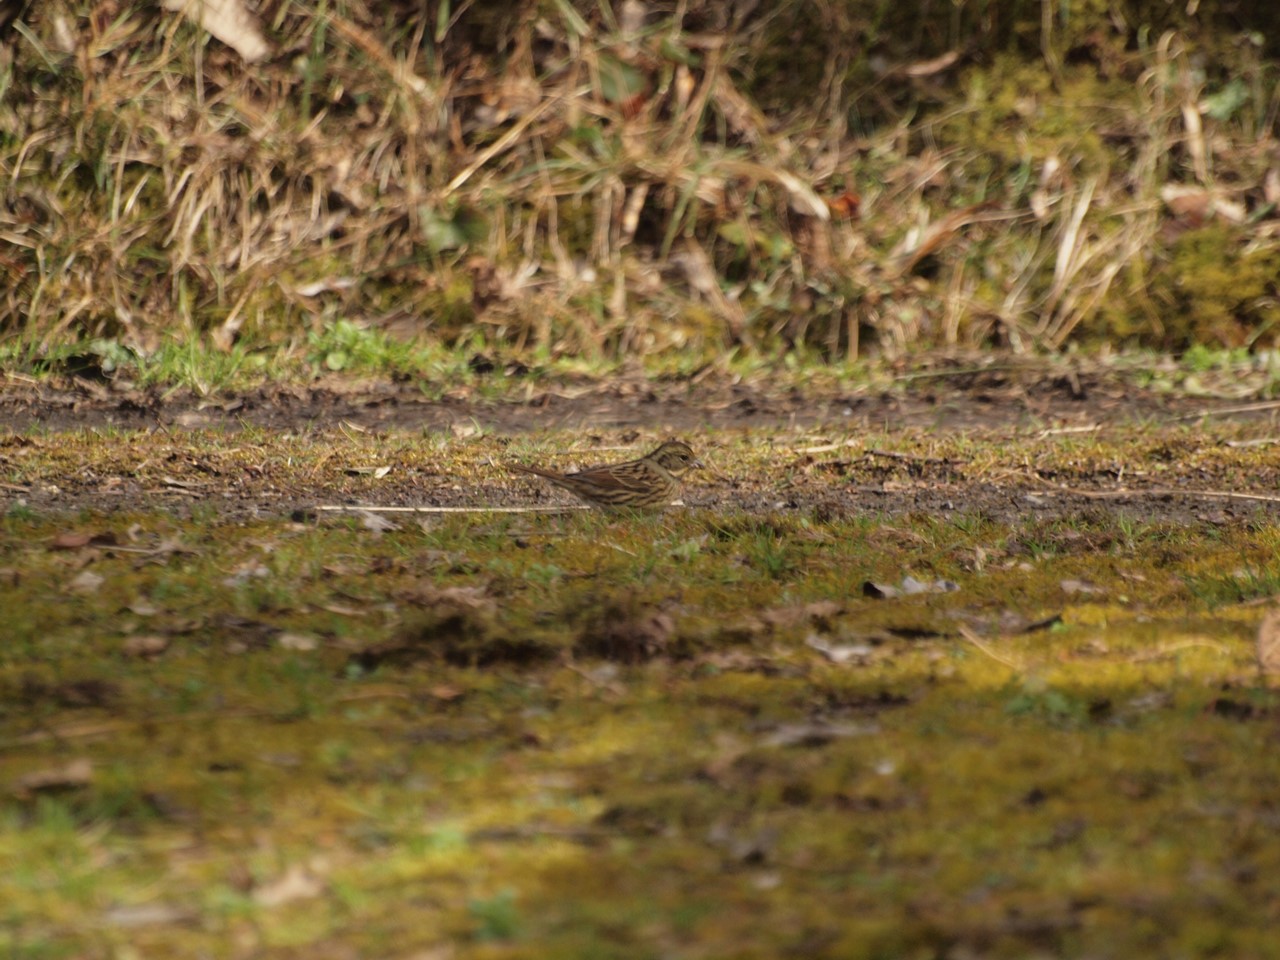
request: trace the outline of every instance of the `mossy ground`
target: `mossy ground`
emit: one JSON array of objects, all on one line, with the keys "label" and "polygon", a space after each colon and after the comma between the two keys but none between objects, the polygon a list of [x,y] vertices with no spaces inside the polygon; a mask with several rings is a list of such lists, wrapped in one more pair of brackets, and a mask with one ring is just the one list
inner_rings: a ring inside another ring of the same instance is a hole
[{"label": "mossy ground", "polygon": [[[1254,667],[1253,642],[1264,599],[1280,586],[1280,524],[1267,504],[1170,512],[1162,499],[1050,511],[1033,496],[1050,478],[1084,484],[1140,463],[1162,483],[1260,489],[1271,482],[1267,447],[1228,446],[1243,427],[1164,431],[1149,426],[1106,436],[869,438],[923,460],[864,459],[850,446],[801,455],[789,437],[695,438],[721,474],[689,489],[689,507],[656,514],[402,516],[382,532],[362,518],[287,520],[276,497],[255,517],[186,482],[283,489],[378,501],[377,480],[343,472],[355,459],[336,434],[307,438],[244,434],[13,435],[2,450],[10,495],[58,482],[69,492],[124,472],[138,487],[116,511],[93,499],[71,514],[12,503],[0,529],[0,764],[0,928],[11,956],[606,957],[1277,956],[1277,698]],[[581,434],[517,440],[396,438],[375,451],[431,493],[455,483],[490,499],[535,498],[527,481],[496,480],[488,457],[537,457],[581,443]],[[860,488],[870,482],[943,488],[950,508],[886,510]],[[906,575],[959,589],[874,599],[863,584],[901,585]]]}]

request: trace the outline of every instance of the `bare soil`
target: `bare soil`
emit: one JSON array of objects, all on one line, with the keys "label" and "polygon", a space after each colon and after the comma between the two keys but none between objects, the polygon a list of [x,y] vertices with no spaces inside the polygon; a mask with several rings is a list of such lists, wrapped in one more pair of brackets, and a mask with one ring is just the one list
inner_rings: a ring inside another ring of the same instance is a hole
[{"label": "bare soil", "polygon": [[[960,460],[930,454],[930,440],[965,436],[996,447],[1032,436],[1071,439],[1106,435],[1178,438],[1184,454],[1198,443],[1198,423],[1216,426],[1200,445],[1223,446],[1222,430],[1264,446],[1276,429],[1277,403],[1208,399],[1142,389],[1113,376],[1008,367],[908,375],[890,389],[837,391],[711,381],[625,379],[536,388],[523,401],[478,399],[472,388],[429,399],[419,384],[333,378],[310,385],[270,385],[240,393],[201,397],[185,389],[143,389],[107,380],[32,381],[9,378],[0,397],[0,427],[13,442],[87,432],[141,431],[171,438],[222,431],[237,437],[250,427],[287,437],[322,439],[329,431],[352,430],[386,440],[443,433],[460,440],[482,436],[496,441],[533,432],[573,431],[607,446],[668,434],[710,435],[704,446],[757,436],[788,469],[785,483],[769,475],[702,475],[684,500],[693,508],[731,507],[751,512],[808,511],[820,519],[870,511],[887,514],[972,512],[1002,523],[1102,513],[1181,524],[1226,523],[1274,513],[1279,505],[1266,498],[1280,486],[1280,473],[1268,466],[1251,472],[1242,486],[1238,463],[1170,454],[1155,479],[1141,468],[1139,448],[1126,463],[1082,461],[1069,478],[1014,462],[1001,472],[964,470]],[[182,515],[198,502],[214,502],[232,518],[306,513],[317,504],[425,506],[496,506],[566,502],[562,492],[489,470],[460,484],[449,472],[407,466],[370,487],[358,480],[315,471],[222,470],[207,457],[177,457],[168,473],[176,482],[159,486],[126,473],[104,491],[102,477],[56,477],[57,483],[5,484],[3,492],[35,510],[118,512],[162,508]],[[834,447],[811,454],[826,439],[869,436],[903,443],[919,452]],[[183,486],[183,466],[189,466],[198,484]]]},{"label": "bare soil", "polygon": [[139,388],[106,380],[71,379],[61,382],[7,381],[0,396],[0,428],[18,431],[114,428],[239,428],[247,425],[295,433],[345,422],[384,431],[447,431],[467,422],[497,433],[563,430],[669,429],[675,431],[804,427],[888,430],[928,427],[951,430],[1103,424],[1217,411],[1231,404],[1146,391],[1105,375],[1048,373],[1012,368],[945,371],[908,376],[892,390],[827,392],[720,381],[628,379],[537,388],[525,401],[475,399],[476,389],[459,389],[435,400],[417,383],[333,377],[310,384],[272,384],[241,393],[202,397],[185,388]]}]

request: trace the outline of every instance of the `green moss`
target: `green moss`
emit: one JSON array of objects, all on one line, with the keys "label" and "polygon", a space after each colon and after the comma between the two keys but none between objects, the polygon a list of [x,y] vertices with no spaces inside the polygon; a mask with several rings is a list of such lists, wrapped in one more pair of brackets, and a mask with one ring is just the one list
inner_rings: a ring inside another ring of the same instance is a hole
[{"label": "green moss", "polygon": [[[6,782],[0,813],[0,915],[17,953],[54,956],[130,949],[172,957],[215,955],[233,941],[276,956],[448,951],[459,957],[829,956],[884,957],[966,950],[991,956],[1266,952],[1272,935],[1265,877],[1280,864],[1280,849],[1267,820],[1280,779],[1270,740],[1280,697],[1257,678],[1251,642],[1261,610],[1237,600],[1269,594],[1280,527],[1267,515],[1157,522],[1096,505],[1057,514],[745,512],[713,506],[654,515],[454,516],[376,533],[353,523],[230,519],[218,510],[12,515],[0,521],[0,742]],[[391,437],[176,434],[33,434],[1,447],[10,484],[58,483],[69,494],[108,475],[149,483],[273,470],[273,485],[310,478],[335,498],[396,492],[344,470],[362,456],[393,461],[418,495],[436,470],[496,496],[489,458],[530,442]],[[930,455],[949,460],[947,484],[1009,483],[1010,461],[1038,478],[1017,497],[1140,463],[1149,474],[1271,483],[1268,452],[1226,444],[1238,427],[1180,431],[1112,430],[1100,438],[1023,436],[927,438]],[[852,456],[845,446],[798,463],[758,436],[717,446],[717,469],[763,489],[922,482],[920,462]],[[861,593],[863,579],[895,584],[907,572],[956,580],[958,591],[876,600]],[[80,756],[94,763],[89,782],[58,781],[57,771]],[[902,436],[857,438],[877,449],[918,449]],[[128,645],[145,634],[168,641],[158,652]],[[1018,625],[1050,614],[1062,623],[1028,632]],[[1219,586],[1256,570],[1245,591]]]},{"label": "green moss", "polygon": [[1274,306],[1280,278],[1280,249],[1249,246],[1236,229],[1226,225],[1213,225],[1186,232],[1172,244],[1167,262],[1152,281],[1156,298],[1170,307],[1164,318],[1167,344],[1180,347],[1192,344],[1209,344],[1227,347],[1274,345],[1280,341],[1280,310]]}]

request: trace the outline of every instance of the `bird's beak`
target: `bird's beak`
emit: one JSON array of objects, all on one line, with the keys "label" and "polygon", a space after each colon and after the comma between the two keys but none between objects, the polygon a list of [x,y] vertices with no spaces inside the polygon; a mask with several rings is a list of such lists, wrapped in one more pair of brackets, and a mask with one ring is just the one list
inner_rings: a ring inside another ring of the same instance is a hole
[{"label": "bird's beak", "polygon": [[706,466],[699,460],[695,459],[690,465],[690,469],[702,469]]}]

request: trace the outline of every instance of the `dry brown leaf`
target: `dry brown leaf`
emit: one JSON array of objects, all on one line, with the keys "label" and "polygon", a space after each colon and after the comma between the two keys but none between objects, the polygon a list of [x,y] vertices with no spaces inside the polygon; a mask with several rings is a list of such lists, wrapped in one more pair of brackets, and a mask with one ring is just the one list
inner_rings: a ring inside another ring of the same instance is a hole
[{"label": "dry brown leaf", "polygon": [[126,639],[122,645],[122,651],[125,655],[133,657],[152,658],[157,657],[166,650],[170,642],[168,637],[156,634],[140,634]]},{"label": "dry brown leaf", "polygon": [[1104,591],[1091,582],[1084,580],[1069,578],[1060,581],[1059,585],[1061,590],[1068,595],[1096,595],[1104,593]]},{"label": "dry brown leaf", "polygon": [[817,634],[810,634],[805,640],[806,645],[822,654],[831,661],[838,664],[842,664],[851,662],[864,663],[868,661],[874,653],[874,645],[866,642],[848,643],[842,644],[832,643]]},{"label": "dry brown leaf", "polygon": [[253,894],[254,901],[263,907],[272,908],[299,900],[315,898],[324,891],[324,882],[307,868],[300,865],[293,865],[277,879],[258,888]]},{"label": "dry brown leaf", "polygon": [[92,781],[93,769],[91,761],[86,758],[76,758],[63,765],[35,771],[18,778],[14,783],[14,793],[25,798],[41,792],[75,789],[87,786]]},{"label": "dry brown leaf", "polygon": [[398,526],[395,522],[388,519],[379,514],[369,510],[360,510],[357,514],[361,526],[364,530],[378,534],[397,530]]},{"label": "dry brown leaf", "polygon": [[314,651],[319,645],[319,641],[313,636],[306,634],[290,632],[284,632],[279,635],[276,642],[282,649],[300,652]]}]

